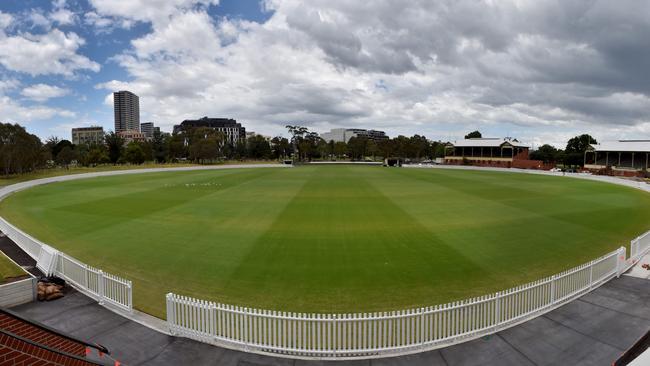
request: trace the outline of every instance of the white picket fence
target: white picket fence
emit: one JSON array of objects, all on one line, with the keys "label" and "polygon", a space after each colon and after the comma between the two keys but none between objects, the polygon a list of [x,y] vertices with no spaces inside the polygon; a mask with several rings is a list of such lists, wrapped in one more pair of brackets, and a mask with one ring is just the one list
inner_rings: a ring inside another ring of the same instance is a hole
[{"label": "white picket fence", "polygon": [[171,294],[167,294],[167,319],[171,333],[209,343],[251,351],[268,352],[297,356],[324,358],[350,358],[379,356],[410,353],[436,348],[479,337],[519,323],[548,311],[591,290],[627,269],[626,248],[621,248],[602,257],[572,269],[550,277],[504,291],[471,299],[446,304],[400,311],[350,314],[314,314],[279,312],[227,305]]},{"label": "white picket fence", "polygon": [[83,289],[92,296],[97,299],[100,304],[108,303],[127,311],[132,311],[132,285],[131,281],[121,278],[85,264],[59,251],[53,273],[65,279],[76,287]]},{"label": "white picket fence", "polygon": [[64,279],[81,291],[95,298],[101,304],[108,304],[129,312],[133,312],[132,297],[132,284],[129,280],[107,273],[83,263],[37,240],[0,217],[0,230],[5,234],[29,255],[37,261],[37,267],[47,275],[55,275]]},{"label": "white picket fence", "polygon": [[632,263],[636,263],[644,256],[650,252],[650,230],[631,241],[630,248],[631,248],[630,253],[630,259]]}]

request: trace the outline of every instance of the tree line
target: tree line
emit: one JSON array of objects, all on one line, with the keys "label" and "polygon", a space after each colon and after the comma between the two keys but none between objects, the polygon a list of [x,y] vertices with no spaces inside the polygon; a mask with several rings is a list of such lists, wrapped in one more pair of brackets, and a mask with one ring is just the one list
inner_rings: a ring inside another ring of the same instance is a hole
[{"label": "tree line", "polygon": [[590,145],[598,143],[593,137],[588,134],[583,134],[572,138],[567,143],[565,149],[558,149],[548,144],[544,144],[537,149],[529,153],[529,158],[533,160],[540,160],[546,163],[560,163],[566,166],[582,166],[584,161],[584,154]]},{"label": "tree line", "polygon": [[[409,137],[401,135],[391,139],[375,140],[362,137],[353,137],[346,142],[325,141],[316,133],[303,126],[288,125],[289,139],[279,136],[270,139],[257,134],[231,144],[224,134],[208,127],[198,127],[172,134],[156,131],[150,140],[126,142],[119,134],[108,132],[105,136],[103,143],[74,145],[71,141],[50,137],[43,142],[18,124],[0,123],[0,172],[5,175],[19,174],[39,169],[57,166],[68,167],[72,164],[84,166],[94,166],[104,164],[141,164],[145,162],[169,163],[186,161],[201,164],[215,163],[226,160],[275,160],[292,159],[300,161],[323,160],[373,160],[395,157],[420,161],[444,157],[446,142],[429,140],[418,134]],[[548,163],[561,163],[574,166],[582,164],[584,152],[589,145],[597,142],[590,135],[584,134],[569,140],[564,151],[547,144],[530,153],[530,158]],[[481,137],[480,131],[472,131],[465,138]]]},{"label": "tree line", "polygon": [[326,141],[319,137],[317,133],[310,131],[305,127],[290,125],[286,126],[291,137],[291,150],[296,152],[295,158],[300,161],[345,159],[358,160],[375,160],[379,158],[397,157],[418,160],[431,159],[444,156],[444,148],[445,144],[441,141],[431,141],[420,135],[415,135],[408,137],[400,135],[394,138],[377,141],[363,137],[352,137],[346,142]]}]

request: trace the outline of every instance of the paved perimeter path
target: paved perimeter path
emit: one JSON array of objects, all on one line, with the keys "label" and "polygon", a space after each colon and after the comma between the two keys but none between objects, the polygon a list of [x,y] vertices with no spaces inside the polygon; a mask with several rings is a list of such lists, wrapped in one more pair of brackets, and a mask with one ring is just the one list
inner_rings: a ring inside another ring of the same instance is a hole
[{"label": "paved perimeter path", "polygon": [[296,366],[303,365],[425,365],[429,366],[492,365],[609,365],[650,328],[650,280],[623,276],[609,282],[596,290],[551,312],[522,324],[485,338],[441,349],[408,356],[360,361],[322,362],[287,359],[251,354],[215,347],[188,339],[168,336],[122,317],[104,308],[80,293],[74,292],[63,298],[52,302],[36,302],[14,307],[14,311],[83,339],[102,344],[111,350],[112,356],[127,365],[212,365],[255,366],[278,365]]}]

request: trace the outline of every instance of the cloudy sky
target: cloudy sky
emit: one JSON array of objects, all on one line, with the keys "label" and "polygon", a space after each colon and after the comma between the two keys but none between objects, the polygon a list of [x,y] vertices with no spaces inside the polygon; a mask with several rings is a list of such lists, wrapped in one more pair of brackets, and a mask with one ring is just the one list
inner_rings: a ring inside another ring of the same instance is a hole
[{"label": "cloudy sky", "polygon": [[514,136],[536,145],[547,142],[562,146],[571,135],[587,132],[602,140],[621,138],[650,138],[650,2],[645,1],[405,0],[400,1],[196,0],[0,0],[0,121],[20,123],[43,138],[54,134],[68,139],[71,126],[99,125],[113,129],[111,92],[127,88],[140,96],[141,121],[153,121],[166,130],[184,119],[205,116],[236,118],[250,130],[269,135],[284,134],[284,124],[302,124],[320,132],[336,127],[382,128],[392,136],[420,133],[432,139],[455,140],[475,128],[490,136]]}]

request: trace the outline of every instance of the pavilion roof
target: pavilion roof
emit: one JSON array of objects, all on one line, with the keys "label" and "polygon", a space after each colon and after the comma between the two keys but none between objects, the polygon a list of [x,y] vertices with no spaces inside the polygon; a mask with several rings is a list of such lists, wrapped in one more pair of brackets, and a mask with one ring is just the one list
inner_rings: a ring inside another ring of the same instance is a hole
[{"label": "pavilion roof", "polygon": [[460,140],[453,142],[448,143],[455,147],[501,147],[505,145],[510,145],[514,147],[528,147],[527,145],[520,142],[515,141],[503,138],[472,138]]},{"label": "pavilion roof", "polygon": [[650,140],[619,140],[617,141],[612,141],[602,142],[599,144],[594,144],[590,145],[591,150],[596,151],[623,152],[650,152]]}]

